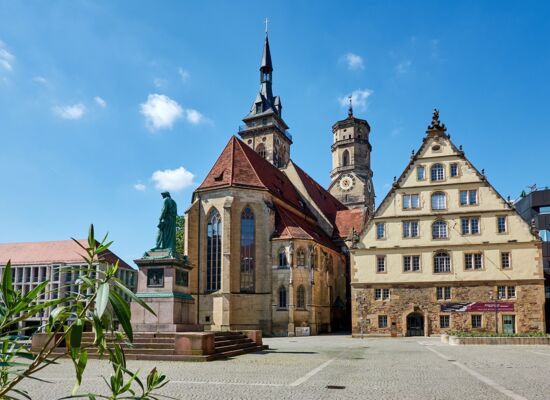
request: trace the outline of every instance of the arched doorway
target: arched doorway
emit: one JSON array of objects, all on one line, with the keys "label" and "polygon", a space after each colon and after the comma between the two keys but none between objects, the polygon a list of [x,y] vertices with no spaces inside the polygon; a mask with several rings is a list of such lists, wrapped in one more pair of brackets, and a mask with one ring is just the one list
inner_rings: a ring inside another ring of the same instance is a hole
[{"label": "arched doorway", "polygon": [[424,318],[422,314],[414,312],[407,316],[407,329],[406,336],[424,336]]}]

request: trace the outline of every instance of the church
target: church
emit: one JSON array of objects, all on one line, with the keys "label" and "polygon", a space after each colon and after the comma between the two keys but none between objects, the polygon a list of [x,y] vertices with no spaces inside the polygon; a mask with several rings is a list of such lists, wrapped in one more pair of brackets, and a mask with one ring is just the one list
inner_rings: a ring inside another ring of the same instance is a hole
[{"label": "church", "polygon": [[267,32],[260,67],[260,89],[238,132],[239,137],[232,136],[204,180],[193,193],[192,203],[186,212],[185,252],[193,268],[189,276],[189,289],[195,301],[195,319],[204,329],[213,331],[259,329],[266,335],[289,336],[330,332],[350,328],[351,313],[349,247],[350,242],[363,228],[374,207],[374,193],[370,163],[371,146],[369,142],[370,127],[366,120],[356,118],[350,105],[347,118],[333,124],[331,184],[327,191],[291,158],[292,137],[283,118],[283,106],[279,96],[274,96],[272,84],[273,66]]}]

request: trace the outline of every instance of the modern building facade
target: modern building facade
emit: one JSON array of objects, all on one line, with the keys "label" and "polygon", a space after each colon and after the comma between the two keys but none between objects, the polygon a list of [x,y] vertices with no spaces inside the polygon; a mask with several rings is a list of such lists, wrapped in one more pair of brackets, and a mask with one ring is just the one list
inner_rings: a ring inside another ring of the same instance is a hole
[{"label": "modern building facade", "polygon": [[[77,284],[75,283],[79,276],[79,270],[83,270],[85,266],[83,259],[84,252],[80,246],[72,240],[56,241],[0,244],[0,275],[3,275],[7,262],[11,260],[12,274],[12,281],[15,289],[25,294],[44,281],[49,281],[43,296],[40,300],[44,301],[66,297],[77,290]],[[95,267],[99,270],[104,262],[111,263],[119,262],[119,268],[116,275],[130,290],[135,291],[136,279],[136,271],[113,253],[108,250],[101,255],[101,259],[95,263]],[[22,327],[37,327],[45,323],[49,315],[49,310],[44,310],[38,314],[26,320]],[[80,240],[80,244],[87,245],[87,240]]]},{"label": "modern building facade", "polygon": [[272,91],[273,67],[268,39],[266,35],[260,69],[260,89],[247,116],[243,120],[245,125],[239,128],[240,139],[233,136],[204,180],[194,193],[186,217],[185,252],[192,266],[189,277],[189,288],[195,300],[197,321],[206,330],[261,329],[265,335],[288,335],[327,332],[344,327],[349,309],[347,248],[344,242],[353,230],[360,231],[366,217],[366,208],[350,209],[315,181],[290,158],[292,139],[282,115],[282,102]]},{"label": "modern building facade", "polygon": [[483,170],[479,172],[466,157],[462,148],[454,145],[439,118],[439,113],[434,111],[433,119],[418,151],[414,152],[408,165],[379,206],[351,252],[353,318],[352,323],[354,333],[408,336],[438,334],[453,331],[495,331],[508,333],[544,331],[544,295],[541,242],[529,224],[524,221],[511,203],[502,197],[488,181]]},{"label": "modern building facade", "polygon": [[545,278],[545,293],[546,303],[545,307],[546,327],[546,331],[550,333],[550,189],[546,188],[544,189],[536,189],[528,193],[522,193],[521,197],[515,204],[516,209],[525,220],[529,224],[537,230],[542,242],[542,247],[543,267]]}]

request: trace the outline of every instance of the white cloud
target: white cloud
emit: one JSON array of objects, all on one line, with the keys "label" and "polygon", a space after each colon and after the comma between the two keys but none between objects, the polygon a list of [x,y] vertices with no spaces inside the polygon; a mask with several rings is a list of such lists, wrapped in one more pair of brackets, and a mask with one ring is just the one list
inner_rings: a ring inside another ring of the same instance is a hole
[{"label": "white cloud", "polygon": [[137,183],[133,185],[134,189],[138,191],[145,191],[146,189],[146,185],[142,183]]},{"label": "white cloud", "polygon": [[58,106],[54,106],[53,110],[58,116],[64,119],[75,120],[81,119],[84,115],[86,110],[85,106],[81,103],[77,103],[72,105]]},{"label": "white cloud", "polygon": [[193,185],[193,181],[194,175],[183,167],[179,167],[179,168],[171,170],[158,170],[153,173],[151,178],[155,184],[156,189],[165,191],[173,191],[177,192],[182,190],[192,185]]},{"label": "white cloud", "polygon": [[366,89],[358,89],[345,96],[337,98],[339,102],[342,107],[349,107],[349,98],[351,95],[353,108],[362,111],[366,110],[368,103],[368,98],[373,94],[372,90]]},{"label": "white cloud", "polygon": [[49,86],[49,82],[45,77],[41,76],[36,76],[32,78],[34,82],[45,86]]},{"label": "white cloud", "polygon": [[15,60],[15,56],[8,51],[4,42],[0,41],[0,67],[1,67],[6,70],[11,72],[13,69],[13,64]]},{"label": "white cloud", "polygon": [[180,67],[179,69],[178,67],[178,74],[179,74],[182,81],[183,82],[187,82],[190,77],[190,72]]},{"label": "white cloud", "polygon": [[98,96],[96,96],[95,95],[94,100],[98,106],[102,108],[106,108],[107,106],[107,102],[102,98]]},{"label": "white cloud", "polygon": [[360,70],[364,69],[363,57],[353,53],[347,53],[344,57],[344,59],[348,67],[348,69],[353,70]]},{"label": "white cloud", "polygon": [[398,75],[402,75],[407,73],[409,70],[412,64],[412,61],[407,59],[397,64],[397,65],[395,68],[395,70]]},{"label": "white cloud", "polygon": [[197,125],[206,121],[205,117],[198,111],[193,109],[185,109],[185,117],[188,122],[194,125]]},{"label": "white cloud", "polygon": [[146,102],[140,105],[140,113],[145,116],[147,126],[149,130],[154,131],[161,129],[172,128],[174,122],[182,116],[183,110],[181,106],[175,101],[164,95],[156,94],[149,94]]}]

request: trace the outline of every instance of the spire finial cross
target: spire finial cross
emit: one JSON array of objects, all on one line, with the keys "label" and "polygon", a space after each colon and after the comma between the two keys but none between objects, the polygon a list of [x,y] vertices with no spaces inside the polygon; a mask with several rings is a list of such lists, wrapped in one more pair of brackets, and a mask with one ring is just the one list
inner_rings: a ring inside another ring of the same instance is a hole
[{"label": "spire finial cross", "polygon": [[350,95],[349,97],[348,95],[349,103],[348,115],[350,118],[353,114],[352,103],[352,95]]},{"label": "spire finial cross", "polygon": [[268,26],[269,20],[266,16],[264,23],[265,21],[265,32],[267,36],[268,33]]}]

